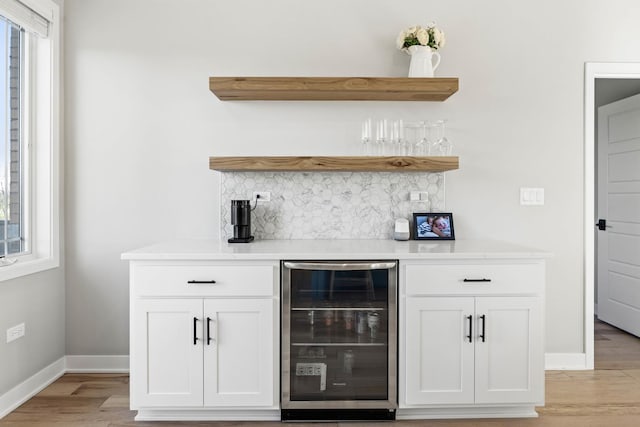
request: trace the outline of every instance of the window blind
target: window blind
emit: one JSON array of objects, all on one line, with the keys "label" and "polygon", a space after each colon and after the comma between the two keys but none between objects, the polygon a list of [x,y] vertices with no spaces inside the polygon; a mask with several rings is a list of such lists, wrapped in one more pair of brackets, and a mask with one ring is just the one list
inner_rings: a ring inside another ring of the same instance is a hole
[{"label": "window blind", "polygon": [[42,37],[48,37],[49,27],[49,20],[29,6],[28,0],[24,2],[17,0],[0,0],[0,14],[27,31],[34,33]]}]

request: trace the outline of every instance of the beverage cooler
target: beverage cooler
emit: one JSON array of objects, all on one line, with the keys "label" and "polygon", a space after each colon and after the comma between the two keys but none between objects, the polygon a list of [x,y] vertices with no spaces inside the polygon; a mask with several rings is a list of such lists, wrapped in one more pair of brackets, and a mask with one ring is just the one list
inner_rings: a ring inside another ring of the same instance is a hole
[{"label": "beverage cooler", "polygon": [[281,415],[283,420],[349,420],[394,419],[397,406],[397,261],[282,261],[282,288]]}]

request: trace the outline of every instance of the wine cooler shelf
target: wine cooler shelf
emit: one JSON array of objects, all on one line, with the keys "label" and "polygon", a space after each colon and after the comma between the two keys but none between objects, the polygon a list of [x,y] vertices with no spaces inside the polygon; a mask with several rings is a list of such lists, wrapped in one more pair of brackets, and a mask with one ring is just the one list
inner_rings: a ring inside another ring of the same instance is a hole
[{"label": "wine cooler shelf", "polygon": [[385,360],[386,349],[342,348],[319,346],[294,349],[292,353],[292,384],[297,393],[296,400],[304,401],[317,399],[328,393],[335,399],[385,399],[387,392],[387,372]]},{"label": "wine cooler shelf", "polygon": [[321,343],[327,345],[354,345],[359,346],[386,345],[387,339],[387,311],[383,309],[359,309],[354,308],[350,309],[291,310],[291,345],[312,345]]}]

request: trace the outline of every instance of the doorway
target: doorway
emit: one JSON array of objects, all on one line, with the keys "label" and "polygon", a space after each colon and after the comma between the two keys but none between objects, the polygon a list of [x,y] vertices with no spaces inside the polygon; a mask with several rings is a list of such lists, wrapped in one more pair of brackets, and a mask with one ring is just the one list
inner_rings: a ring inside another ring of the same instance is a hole
[{"label": "doorway", "polygon": [[585,283],[584,302],[584,334],[585,368],[594,369],[594,318],[596,299],[595,287],[596,261],[597,253],[595,247],[596,232],[595,221],[597,216],[596,199],[596,190],[597,186],[596,175],[596,137],[595,128],[597,107],[640,92],[640,67],[640,63],[585,63],[585,91],[584,168],[585,191],[584,204],[584,263],[585,267],[584,276]]}]

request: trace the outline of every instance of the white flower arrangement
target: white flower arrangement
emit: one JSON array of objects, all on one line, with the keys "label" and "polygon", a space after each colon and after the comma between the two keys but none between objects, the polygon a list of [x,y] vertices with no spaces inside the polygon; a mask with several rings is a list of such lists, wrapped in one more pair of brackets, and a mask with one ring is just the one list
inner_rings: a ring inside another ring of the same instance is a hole
[{"label": "white flower arrangement", "polygon": [[414,26],[400,32],[397,39],[396,44],[398,49],[408,52],[408,47],[415,45],[427,46],[435,50],[442,48],[445,44],[445,36],[443,32],[435,26],[435,23],[430,23],[424,28],[420,26]]}]

